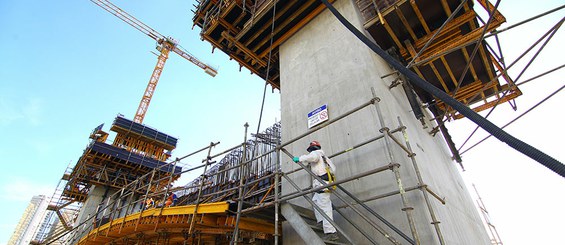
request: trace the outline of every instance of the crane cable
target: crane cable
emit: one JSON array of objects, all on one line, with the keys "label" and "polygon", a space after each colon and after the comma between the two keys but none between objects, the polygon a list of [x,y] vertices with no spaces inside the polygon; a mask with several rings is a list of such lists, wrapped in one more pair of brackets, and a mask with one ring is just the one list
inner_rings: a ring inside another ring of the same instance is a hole
[{"label": "crane cable", "polygon": [[[272,51],[274,27],[275,23],[276,7],[278,0],[273,5],[273,14],[271,26],[270,41],[269,52],[266,72],[265,77],[265,83],[262,100],[261,107],[259,115],[258,124],[256,132],[256,136],[254,138],[254,146],[257,146],[258,135],[260,130],[261,123],[263,114],[267,88],[268,84],[270,65],[271,65]],[[238,200],[238,209],[236,217],[236,222],[234,228],[234,235],[231,240],[229,245],[236,244],[239,236],[239,225],[241,213],[239,204],[244,200]],[[246,178],[243,182],[242,192],[245,192],[248,183]],[[255,147],[253,147],[252,152],[252,158],[254,155]],[[246,164],[252,160],[247,161],[240,164]],[[243,144],[247,144],[247,142],[243,142]],[[247,152],[243,153],[246,154]]]},{"label": "crane cable", "polygon": [[507,133],[503,130],[488,120],[484,118],[474,111],[464,105],[436,87],[427,82],[411,71],[388,54],[376,44],[370,40],[347,20],[326,0],[320,0],[345,27],[369,48],[387,62],[395,69],[410,79],[415,84],[422,89],[443,101],[450,106],[498,139],[507,144],[511,147],[524,154],[563,177],[565,177],[565,165],[552,157]]},{"label": "crane cable", "polygon": [[262,119],[264,108],[267,87],[269,83],[268,82],[270,70],[272,55],[272,49],[274,33],[275,21],[276,10],[277,0],[273,5],[273,16],[271,25],[270,40],[269,52],[268,56],[267,67],[265,77],[265,84],[264,88],[263,95],[260,112],[257,129],[256,134],[259,134],[260,127]]}]

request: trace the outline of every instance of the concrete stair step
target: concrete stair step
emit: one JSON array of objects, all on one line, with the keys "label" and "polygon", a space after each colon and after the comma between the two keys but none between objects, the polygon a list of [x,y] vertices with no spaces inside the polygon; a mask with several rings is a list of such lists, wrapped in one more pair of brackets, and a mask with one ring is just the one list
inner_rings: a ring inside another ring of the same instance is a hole
[{"label": "concrete stair step", "polygon": [[313,210],[303,207],[295,205],[288,203],[283,204],[282,211],[283,216],[288,220],[296,231],[302,231],[298,233],[300,234],[302,232],[301,236],[304,241],[310,241],[316,244],[343,245],[349,244],[340,241],[343,237],[335,241],[323,240],[324,235],[322,227],[317,225],[317,224]]},{"label": "concrete stair step", "polygon": [[319,226],[315,223],[311,223],[307,222],[310,227],[317,233],[323,233],[323,228]]},{"label": "concrete stair step", "polygon": [[314,216],[314,211],[311,209],[296,205],[292,205],[292,206],[302,217],[307,219],[310,220],[316,221],[315,214]]},{"label": "concrete stair step", "polygon": [[334,241],[322,240],[326,243],[324,244],[333,245],[348,245],[350,244],[339,241]]}]

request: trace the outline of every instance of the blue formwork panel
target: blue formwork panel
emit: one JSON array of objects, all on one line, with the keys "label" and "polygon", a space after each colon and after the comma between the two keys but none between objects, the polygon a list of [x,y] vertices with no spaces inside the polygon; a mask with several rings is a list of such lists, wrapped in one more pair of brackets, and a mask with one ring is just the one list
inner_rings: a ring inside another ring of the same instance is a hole
[{"label": "blue formwork panel", "polygon": [[144,166],[153,169],[157,169],[163,172],[178,174],[182,172],[182,168],[177,166],[174,167],[174,171],[172,165],[168,163],[160,161],[134,153],[128,151],[124,149],[103,143],[94,141],[89,148],[91,152],[104,154],[115,158],[129,162],[131,164],[135,164]]},{"label": "blue formwork panel", "polygon": [[118,116],[114,121],[113,126],[116,126],[128,131],[135,133],[140,135],[167,145],[173,146],[175,149],[178,139],[169,135],[160,132],[150,127],[135,122],[120,116]]}]

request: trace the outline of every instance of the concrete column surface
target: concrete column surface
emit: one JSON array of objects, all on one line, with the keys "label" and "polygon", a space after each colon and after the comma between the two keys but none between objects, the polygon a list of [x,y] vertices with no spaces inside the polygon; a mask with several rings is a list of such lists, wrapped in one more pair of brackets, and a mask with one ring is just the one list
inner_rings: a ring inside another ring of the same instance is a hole
[{"label": "concrete column surface", "polygon": [[[74,225],[74,227],[78,227],[73,232],[70,237],[72,237],[71,241],[74,241],[73,244],[79,241],[84,235],[88,234],[89,230],[88,229],[92,227],[92,225],[95,220],[92,216],[96,215],[97,207],[103,202],[105,198],[105,194],[107,196],[113,194],[109,192],[107,194],[107,187],[103,186],[92,186],[89,191],[88,199],[84,203],[80,210]],[[78,226],[83,223],[85,225]],[[88,221],[85,221],[90,218],[92,218]]]},{"label": "concrete column surface", "polygon": [[[380,78],[392,72],[388,64],[370,50],[343,26],[338,21],[329,10],[325,10],[280,47],[282,137],[285,142],[307,132],[308,113],[323,105],[327,105],[330,120],[372,99],[371,87],[376,91],[385,125],[381,125],[375,106],[370,106],[286,147],[295,156],[306,154],[307,143],[318,139],[327,155],[346,149],[381,134],[380,130],[383,126],[392,129],[399,127],[398,117],[406,126],[409,139],[424,182],[419,184],[411,161],[405,152],[392,141],[388,146],[392,154],[388,153],[386,142],[382,139],[334,158],[333,161],[337,167],[337,178],[344,178],[392,163],[400,164],[400,183],[392,171],[386,171],[353,181],[343,185],[346,189],[363,199],[399,190],[399,183],[405,188],[426,184],[447,201],[445,205],[434,198],[430,198],[432,207],[436,214],[446,244],[491,244],[488,235],[455,163],[451,159],[444,140],[439,134],[432,136],[428,132],[434,125],[429,124],[427,130],[414,116],[401,86],[389,89],[389,85],[395,77]],[[406,192],[407,207],[413,207],[414,222],[421,244],[440,244],[421,190]],[[412,236],[407,216],[403,209],[403,202],[398,194],[368,202],[369,206],[408,236]],[[354,25],[362,31],[362,19],[353,0],[336,0],[334,6]],[[388,240],[376,231],[347,207],[344,212],[370,234],[374,234],[378,242],[389,244]],[[360,244],[368,244],[366,239],[334,211],[335,220]],[[304,244],[288,224],[283,224],[284,244]],[[311,180],[304,171],[289,176],[303,188],[310,186]],[[286,172],[299,167],[282,154],[282,169]],[[409,243],[389,228],[384,229],[403,245]],[[283,179],[282,194],[293,192],[294,188]],[[302,197],[291,200],[294,204],[310,207]],[[340,206],[342,202],[332,195],[333,204]],[[403,134],[395,133],[396,138],[404,142]],[[380,226],[385,227],[380,221],[372,217]],[[425,122],[430,123],[430,114]]]}]

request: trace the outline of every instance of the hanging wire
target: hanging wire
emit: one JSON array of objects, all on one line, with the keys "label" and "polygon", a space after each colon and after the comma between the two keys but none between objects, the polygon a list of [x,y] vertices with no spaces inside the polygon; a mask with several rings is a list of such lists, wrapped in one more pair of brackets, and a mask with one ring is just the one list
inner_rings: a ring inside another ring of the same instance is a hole
[{"label": "hanging wire", "polygon": [[[564,20],[562,19],[561,21],[549,30],[533,44],[518,57],[509,65],[496,76],[490,81],[484,85],[483,84],[483,88],[489,86],[493,83],[500,77],[508,73],[509,70],[515,65],[531,51],[536,46],[550,34],[552,33],[553,29],[554,29],[558,26],[560,26],[560,23]],[[471,97],[468,101],[473,101],[479,94],[474,95],[476,96]],[[441,123],[438,127],[444,124],[449,120],[445,119]],[[441,117],[437,117],[439,118],[443,118],[443,116]]]},{"label": "hanging wire", "polygon": [[[529,109],[520,115],[503,126],[500,128],[503,129],[513,123],[519,119],[523,116],[530,112],[537,107],[548,100],[548,99],[552,97],[562,90],[564,87],[565,89],[565,85],[563,85],[557,90]],[[489,135],[484,138],[468,148],[460,153],[461,154],[463,154],[475,147],[486,140],[492,136],[493,135]]]},{"label": "hanging wire", "polygon": [[556,71],[565,67],[565,64],[563,64],[555,68],[549,70],[543,73],[537,75],[531,78],[527,79],[526,80],[516,84],[516,86],[520,86],[527,83],[539,78],[546,75]]},{"label": "hanging wire", "polygon": [[[262,118],[264,110],[264,106],[265,102],[269,76],[272,57],[272,48],[273,42],[276,11],[277,0],[273,5],[273,10],[271,26],[270,39],[269,52],[266,72],[265,77],[265,83],[260,111],[256,133],[256,135],[259,135]],[[241,205],[238,205],[238,217],[236,221],[233,239],[229,244],[237,244],[239,223],[239,217],[241,210]],[[255,137],[252,146],[251,155],[250,159],[254,159],[255,152],[257,149],[257,142],[259,137]],[[243,186],[240,191],[241,192],[245,192],[247,188],[247,177],[244,181],[241,173],[240,176]],[[240,199],[238,202],[243,202],[244,197],[240,192]],[[247,150],[245,150],[244,154],[247,154]],[[240,171],[244,171],[243,166]],[[246,164],[246,163],[244,162],[240,164]],[[244,144],[248,144],[245,141]],[[247,163],[248,164],[251,164],[251,162]],[[245,146],[242,148],[245,149]]]},{"label": "hanging wire", "polygon": [[264,88],[263,95],[260,112],[256,134],[259,134],[263,114],[266,95],[266,91],[267,89],[270,70],[272,55],[272,49],[274,33],[275,22],[276,8],[277,2],[275,2],[273,6],[273,16],[271,25],[270,42],[268,58],[266,74],[265,75],[265,84]]},{"label": "hanging wire", "polygon": [[522,153],[563,177],[565,177],[565,165],[554,158],[537,149],[515,137],[507,133],[463,104],[433,85],[428,83],[416,74],[408,69],[371,40],[368,38],[336,10],[335,7],[326,0],[320,0],[337,19],[348,30],[376,54],[382,58],[401,73],[413,81],[415,85],[436,97],[455,109],[470,120],[483,128],[501,141],[506,143],[512,148]]},{"label": "hanging wire", "polygon": [[562,9],[565,8],[565,4],[560,6],[540,14],[529,18],[505,28],[498,30],[494,30],[489,34],[484,37],[487,38],[488,38],[492,36],[495,36],[501,33],[509,30],[514,28],[532,21],[545,16],[552,13]]},{"label": "hanging wire", "polygon": [[[561,26],[565,19],[565,18],[563,18],[553,27],[552,27],[550,31],[551,33],[546,40],[540,47],[538,50],[530,60],[528,63],[522,70],[515,80],[517,82],[520,78],[530,66],[549,42]],[[462,149],[462,148],[470,139],[476,132],[478,130],[479,126],[478,125],[459,148],[458,150]],[[499,104],[501,100],[497,100],[495,104],[490,110],[484,118],[488,118],[494,110]],[[504,90],[502,97],[503,97],[511,90],[506,90],[505,92]]]}]

